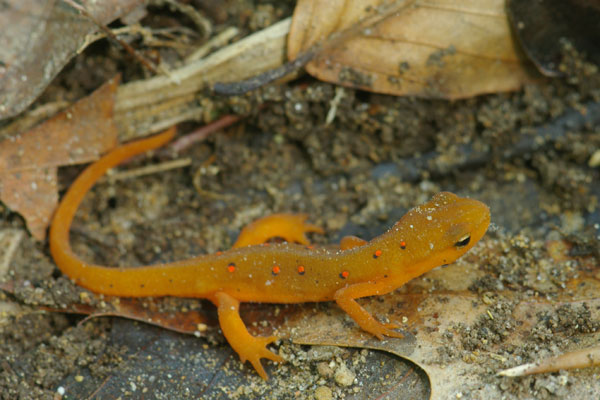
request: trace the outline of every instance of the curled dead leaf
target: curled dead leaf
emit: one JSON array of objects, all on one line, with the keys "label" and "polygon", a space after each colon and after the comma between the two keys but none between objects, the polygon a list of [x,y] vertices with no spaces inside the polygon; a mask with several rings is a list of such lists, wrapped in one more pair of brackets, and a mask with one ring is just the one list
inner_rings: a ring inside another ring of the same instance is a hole
[{"label": "curled dead leaf", "polygon": [[400,95],[413,95],[431,98],[464,98],[480,94],[514,90],[535,78],[533,69],[521,56],[512,36],[503,0],[470,1],[458,3],[448,0],[417,1],[413,0],[358,0],[343,2],[332,2],[324,0],[300,0],[297,5],[288,40],[288,56],[292,60],[315,45],[319,50],[317,55],[306,67],[309,73],[323,80],[376,92]]},{"label": "curled dead leaf", "polygon": [[114,78],[89,96],[79,101],[68,109],[25,133],[16,135],[0,142],[0,199],[9,207],[23,216],[32,235],[39,240],[43,240],[52,214],[58,202],[57,185],[57,166],[89,162],[96,159],[104,152],[116,145],[117,131],[113,119],[115,93],[120,79]]},{"label": "curled dead leaf", "polygon": [[[11,117],[21,112],[37,98],[68,61],[84,47],[89,45],[89,35],[98,30],[98,26],[88,18],[79,14],[77,10],[60,1],[29,1],[9,0],[1,3],[0,12],[0,26],[4,27],[0,32],[0,89],[2,100],[0,104],[0,119]],[[139,0],[108,0],[103,2],[87,1],[83,2],[89,14],[102,23],[108,23],[133,10],[143,2]]]}]

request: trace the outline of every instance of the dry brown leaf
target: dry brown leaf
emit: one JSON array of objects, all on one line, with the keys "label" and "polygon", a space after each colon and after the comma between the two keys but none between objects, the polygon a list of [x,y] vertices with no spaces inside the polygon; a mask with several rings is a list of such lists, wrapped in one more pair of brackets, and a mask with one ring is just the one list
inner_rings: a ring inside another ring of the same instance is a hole
[{"label": "dry brown leaf", "polygon": [[[8,0],[3,2],[0,11],[0,51],[0,119],[13,116],[24,110],[42,92],[68,61],[89,44],[87,36],[99,30],[96,24],[62,1],[48,0]],[[144,1],[138,0],[117,0],[93,1],[86,0],[79,2],[98,22],[106,24],[138,7]]]},{"label": "dry brown leaf", "polygon": [[505,0],[471,0],[458,3],[450,0],[417,1],[413,0],[355,0],[351,1],[299,0],[295,11],[288,41],[288,55],[291,60],[315,45],[319,49],[317,55],[306,67],[309,73],[323,80],[372,91],[398,95],[413,95],[431,98],[463,98],[486,93],[515,90],[534,78],[533,68],[521,57],[512,38],[505,7]]},{"label": "dry brown leaf", "polygon": [[[198,306],[199,300],[193,299],[184,299],[172,297],[152,298],[123,298],[111,296],[99,296],[79,287],[79,301],[68,302],[62,301],[60,306],[52,305],[42,305],[38,307],[43,311],[85,315],[88,319],[100,317],[114,316],[142,322],[185,334],[192,334],[198,337],[203,336],[210,329],[214,329],[218,325],[218,321],[210,316]],[[0,290],[15,295],[31,282],[23,282],[7,280],[0,282]],[[189,311],[181,311],[185,309]]]},{"label": "dry brown leaf", "polygon": [[[168,303],[173,303],[174,298],[146,299],[132,298],[134,299],[118,298],[107,296],[103,302],[92,305],[80,304],[69,304],[66,309],[43,307],[46,311],[59,312],[66,312],[86,315],[91,318],[114,316],[139,321],[181,333],[192,334],[198,337],[203,336],[206,331],[216,326],[217,321],[209,318],[201,311],[182,311],[173,307]],[[175,300],[176,305],[180,307],[181,301]],[[167,310],[159,309],[160,307],[172,309]]]},{"label": "dry brown leaf", "polygon": [[115,93],[120,79],[116,78],[104,85],[89,96],[75,103],[72,107],[25,133],[6,139],[0,143],[0,199],[9,207],[23,216],[32,235],[39,240],[44,240],[47,227],[58,200],[57,187],[57,166],[89,162],[96,159],[105,151],[116,145],[117,131],[113,121],[113,112]]}]

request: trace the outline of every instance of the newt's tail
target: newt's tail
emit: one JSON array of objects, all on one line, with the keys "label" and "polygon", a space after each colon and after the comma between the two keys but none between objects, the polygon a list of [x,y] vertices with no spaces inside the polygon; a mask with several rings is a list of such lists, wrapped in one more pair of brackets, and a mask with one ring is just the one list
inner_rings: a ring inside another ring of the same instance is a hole
[{"label": "newt's tail", "polygon": [[82,260],[72,251],[69,240],[69,231],[75,214],[86,193],[107,170],[117,165],[124,160],[133,156],[162,146],[173,138],[175,134],[175,127],[162,133],[151,137],[126,144],[113,150],[85,169],[75,180],[63,198],[55,212],[50,229],[50,250],[55,262],[62,272],[68,276],[78,284],[95,292],[107,294],[118,294],[128,296],[149,296],[134,282],[135,275],[127,272],[127,269],[115,268],[89,264]]}]

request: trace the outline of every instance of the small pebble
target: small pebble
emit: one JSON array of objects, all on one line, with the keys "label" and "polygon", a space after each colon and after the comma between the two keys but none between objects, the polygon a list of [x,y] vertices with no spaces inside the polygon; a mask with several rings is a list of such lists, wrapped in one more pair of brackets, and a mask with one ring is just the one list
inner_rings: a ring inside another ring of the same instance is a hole
[{"label": "small pebble", "polygon": [[317,370],[320,376],[326,378],[331,378],[334,374],[334,370],[325,362],[321,362],[317,364]]},{"label": "small pebble", "polygon": [[329,387],[325,386],[319,386],[315,391],[314,395],[316,400],[329,400],[333,399],[333,395],[332,391]]},{"label": "small pebble", "polygon": [[347,368],[345,364],[341,364],[335,373],[334,378],[336,382],[336,383],[342,386],[349,386],[353,384],[355,378],[355,374],[350,370]]}]

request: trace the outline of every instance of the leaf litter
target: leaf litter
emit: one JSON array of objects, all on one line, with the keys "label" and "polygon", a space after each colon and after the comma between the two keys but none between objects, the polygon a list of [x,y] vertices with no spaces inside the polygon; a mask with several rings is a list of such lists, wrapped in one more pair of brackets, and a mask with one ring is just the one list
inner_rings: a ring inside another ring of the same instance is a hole
[{"label": "leaf litter", "polygon": [[300,0],[296,6],[288,40],[288,58],[294,60],[301,52],[317,47],[315,58],[306,65],[307,71],[319,79],[364,90],[397,95],[413,95],[429,98],[458,99],[482,94],[515,90],[536,79],[535,71],[521,55],[513,39],[503,0],[470,1],[458,3],[447,0],[420,1],[362,0],[335,2],[324,0]]},{"label": "leaf litter", "polygon": [[117,141],[117,131],[113,121],[113,112],[115,93],[120,79],[114,78],[87,97],[79,101],[67,109],[27,132],[14,135],[0,142],[0,199],[14,211],[19,212],[26,221],[30,233],[38,240],[44,240],[50,219],[58,201],[57,167],[89,162],[98,158],[101,154],[114,147]]}]

